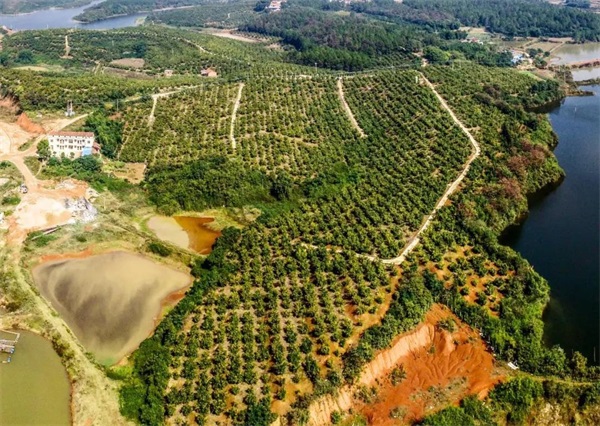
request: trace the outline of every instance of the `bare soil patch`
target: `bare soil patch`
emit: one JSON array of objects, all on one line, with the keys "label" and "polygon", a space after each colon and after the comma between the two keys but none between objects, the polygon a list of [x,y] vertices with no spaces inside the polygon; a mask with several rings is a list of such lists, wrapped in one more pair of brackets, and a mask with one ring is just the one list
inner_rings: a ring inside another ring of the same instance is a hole
[{"label": "bare soil patch", "polygon": [[40,135],[41,134],[45,134],[46,130],[39,124],[32,122],[26,113],[23,113],[18,116],[17,123],[24,131],[31,133]]},{"label": "bare soil patch", "polygon": [[146,163],[126,163],[121,166],[111,171],[116,177],[127,180],[133,184],[137,184],[143,181],[146,168]]},{"label": "bare soil patch", "polygon": [[21,202],[17,207],[12,215],[8,218],[9,226],[8,240],[17,244],[25,240],[27,233],[62,225],[72,222],[72,215],[65,205],[65,198],[79,198],[85,196],[88,186],[85,182],[75,181],[66,181],[60,184],[45,181],[40,183],[41,187],[30,186],[30,192],[22,195]]},{"label": "bare soil patch", "polygon": [[[432,342],[402,358],[396,366],[401,367],[407,377],[395,386],[389,373],[375,383],[376,402],[358,407],[358,411],[366,416],[370,425],[390,426],[397,424],[400,419],[406,422],[418,420],[448,404],[456,404],[467,395],[475,394],[480,398],[485,397],[491,388],[504,379],[495,366],[495,360],[475,331],[461,321],[445,307],[435,304],[426,317],[424,324],[434,328]],[[448,331],[439,327],[439,321],[450,317],[456,324],[456,331]]]},{"label": "bare soil patch", "polygon": [[[463,323],[446,307],[437,304],[432,306],[424,322],[411,331],[397,337],[389,349],[377,353],[374,359],[365,366],[356,385],[343,387],[335,396],[327,396],[316,401],[309,407],[309,426],[329,424],[332,412],[336,411],[360,413],[366,417],[369,425],[393,425],[409,423],[450,404],[456,404],[467,395],[474,394],[481,398],[485,397],[490,389],[504,379],[501,370],[495,366],[495,361],[476,331]],[[440,320],[448,318],[455,322],[453,330],[444,329],[439,325]],[[365,394],[370,395],[368,399],[363,398]]]},{"label": "bare soil patch", "polygon": [[233,30],[218,30],[209,30],[205,32],[207,33],[216,36],[235,40],[250,43],[257,43],[262,41],[255,38],[247,37],[242,35],[238,33],[234,33]]},{"label": "bare soil patch", "polygon": [[111,61],[110,64],[111,65],[122,67],[130,68],[139,69],[143,68],[145,64],[145,60],[141,58],[121,58],[123,59],[119,59]]},{"label": "bare soil patch", "polygon": [[153,77],[145,73],[138,71],[125,70],[125,69],[109,67],[103,67],[103,73],[115,76],[124,78],[141,79],[149,80],[154,78]]}]

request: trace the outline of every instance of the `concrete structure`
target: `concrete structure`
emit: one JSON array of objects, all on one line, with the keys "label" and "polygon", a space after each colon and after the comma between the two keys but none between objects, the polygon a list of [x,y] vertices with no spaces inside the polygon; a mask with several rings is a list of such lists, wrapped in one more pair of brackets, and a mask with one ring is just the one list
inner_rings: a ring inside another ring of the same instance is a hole
[{"label": "concrete structure", "polygon": [[272,0],[266,9],[271,12],[277,12],[281,10],[281,5],[283,1],[276,0]]},{"label": "concrete structure", "polygon": [[218,76],[217,72],[213,69],[211,68],[201,69],[201,75],[207,77],[211,77],[213,78]]},{"label": "concrete structure", "polygon": [[99,153],[99,145],[95,143],[94,133],[90,132],[50,132],[48,135],[48,140],[50,149],[52,156],[59,157],[63,156],[69,158],[77,158],[88,155]]}]

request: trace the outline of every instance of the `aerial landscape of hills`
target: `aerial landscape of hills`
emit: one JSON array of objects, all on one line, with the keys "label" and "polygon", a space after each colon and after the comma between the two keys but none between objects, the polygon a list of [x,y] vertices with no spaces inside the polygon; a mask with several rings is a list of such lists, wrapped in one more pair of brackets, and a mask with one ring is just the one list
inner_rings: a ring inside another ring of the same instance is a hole
[{"label": "aerial landscape of hills", "polygon": [[599,249],[600,19],[598,2],[583,0],[407,0],[401,1],[249,0],[2,0],[0,8],[0,425],[512,425],[600,424],[600,340]]}]

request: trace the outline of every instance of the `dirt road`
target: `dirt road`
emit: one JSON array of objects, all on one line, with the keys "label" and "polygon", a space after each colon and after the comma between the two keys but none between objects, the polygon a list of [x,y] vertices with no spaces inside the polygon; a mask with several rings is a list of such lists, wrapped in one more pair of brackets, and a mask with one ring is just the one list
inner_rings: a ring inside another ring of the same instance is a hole
[{"label": "dirt road", "polygon": [[450,196],[455,192],[466,175],[472,163],[480,154],[480,147],[478,143],[472,135],[469,130],[457,117],[440,94],[436,90],[434,86],[423,74],[419,73],[422,79],[433,92],[443,107],[449,114],[454,121],[468,138],[474,150],[467,160],[460,174],[447,188],[432,211],[421,226],[402,251],[399,256],[391,259],[383,259],[382,262],[388,264],[394,264],[398,265],[402,263],[410,252],[419,244],[421,235],[429,226],[440,208],[444,206]]},{"label": "dirt road", "polygon": [[366,137],[365,133],[356,120],[351,109],[346,101],[344,93],[342,76],[340,76],[337,81],[338,94],[343,107],[346,114],[354,127],[360,135],[362,137]]},{"label": "dirt road", "polygon": [[234,134],[234,130],[237,112],[239,108],[243,89],[245,84],[244,83],[240,83],[238,91],[233,108],[231,120],[230,131],[230,139],[232,148],[235,150],[237,146],[236,140]]},{"label": "dirt road", "polygon": [[[40,182],[25,163],[25,158],[36,155],[37,145],[47,135],[36,135],[25,132],[18,133],[18,140],[12,137],[7,129],[14,134],[15,123],[0,123],[0,161],[8,161],[14,164],[23,177],[23,182],[28,188],[27,194],[22,194],[20,203],[16,207],[12,215],[7,219],[9,224],[7,237],[7,242],[14,246],[20,246],[26,237],[28,232],[64,223],[70,219],[70,215],[64,207],[64,198],[84,195],[87,187],[85,183],[73,184],[68,188],[54,188],[54,182],[47,181]],[[86,117],[87,113],[74,118],[61,119],[50,122],[48,127],[54,131],[60,130]],[[35,138],[28,149],[20,151],[19,147],[33,138]]]}]

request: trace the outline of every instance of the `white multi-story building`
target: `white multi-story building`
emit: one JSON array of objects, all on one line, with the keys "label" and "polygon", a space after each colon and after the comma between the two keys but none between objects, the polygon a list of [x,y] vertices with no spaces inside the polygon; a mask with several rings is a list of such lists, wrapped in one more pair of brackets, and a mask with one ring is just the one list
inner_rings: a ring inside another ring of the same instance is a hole
[{"label": "white multi-story building", "polygon": [[77,158],[88,155],[99,153],[99,145],[95,143],[94,133],[90,132],[50,132],[48,135],[48,140],[50,149],[52,156],[59,157],[63,156],[67,158]]}]

